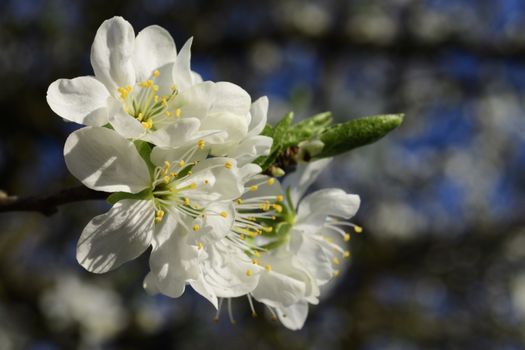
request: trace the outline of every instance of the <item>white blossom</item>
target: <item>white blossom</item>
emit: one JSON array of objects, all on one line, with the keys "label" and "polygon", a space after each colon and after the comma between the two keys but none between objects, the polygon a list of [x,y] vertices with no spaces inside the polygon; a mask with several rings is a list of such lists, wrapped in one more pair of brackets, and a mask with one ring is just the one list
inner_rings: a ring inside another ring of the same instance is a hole
[{"label": "white blossom", "polygon": [[[138,152],[133,143],[123,138],[113,130],[99,127],[86,127],[72,133],[67,139],[64,152],[67,166],[71,173],[90,189],[109,192],[124,192],[118,194],[118,202],[106,213],[96,217],[90,221],[83,231],[77,246],[77,259],[82,266],[95,273],[103,273],[115,268],[143,253],[151,243],[155,248],[166,236],[170,236],[180,226],[185,227],[187,221],[199,215],[204,207],[215,201],[237,198],[242,192],[243,188],[239,181],[241,175],[234,159],[219,157],[206,159],[207,151],[203,141],[191,147],[167,151],[155,148],[151,151],[151,163],[150,168]],[[190,248],[183,254],[191,254]]]}]

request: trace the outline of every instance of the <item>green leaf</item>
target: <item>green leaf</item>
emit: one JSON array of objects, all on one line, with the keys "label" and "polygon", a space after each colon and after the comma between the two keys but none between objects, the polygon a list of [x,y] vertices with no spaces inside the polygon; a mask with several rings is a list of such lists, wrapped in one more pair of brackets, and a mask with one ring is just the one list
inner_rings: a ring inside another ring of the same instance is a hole
[{"label": "green leaf", "polygon": [[321,153],[315,156],[315,160],[327,157],[331,157],[368,144],[375,142],[403,123],[404,114],[391,114],[384,115],[372,116],[356,119],[329,127],[321,134],[319,138],[325,145]]},{"label": "green leaf", "polygon": [[298,144],[303,141],[312,139],[316,137],[322,133],[328,126],[332,121],[331,112],[325,112],[313,116],[302,121],[298,123],[291,127],[288,135],[286,147],[294,146]]},{"label": "green leaf", "polygon": [[259,165],[263,170],[263,171],[273,164],[281,152],[284,151],[283,143],[286,139],[288,132],[293,120],[293,112],[290,112],[282,118],[273,129],[271,126],[267,125],[263,131],[264,136],[269,136],[273,138],[273,142],[272,147],[268,156],[260,157],[253,162]]},{"label": "green leaf", "polygon": [[138,200],[151,198],[152,194],[150,189],[148,188],[138,193],[132,194],[133,193],[121,192],[117,192],[110,194],[106,200],[107,202],[113,205],[119,201],[125,199],[134,199]]}]

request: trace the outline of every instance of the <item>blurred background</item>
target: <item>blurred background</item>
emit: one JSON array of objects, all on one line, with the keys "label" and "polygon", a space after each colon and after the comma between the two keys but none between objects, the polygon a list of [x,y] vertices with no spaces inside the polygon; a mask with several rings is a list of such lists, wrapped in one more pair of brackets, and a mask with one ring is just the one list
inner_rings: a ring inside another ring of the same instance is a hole
[{"label": "blurred background", "polygon": [[330,109],[338,121],[367,115],[405,112],[404,125],[379,142],[339,157],[321,177],[316,187],[336,186],[361,196],[363,204],[355,220],[366,232],[351,238],[352,261],[320,305],[312,308],[304,330],[292,332],[262,316],[252,320],[246,299],[234,302],[236,326],[224,315],[217,324],[213,322],[214,308],[190,290],[181,299],[148,296],[141,287],[148,263],[144,257],[106,275],[93,275],[81,269],[75,261],[75,244],[85,223],[108,208],[102,200],[67,205],[51,217],[28,213],[0,214],[0,349],[251,349],[525,349],[525,340],[525,82],[525,3],[521,0],[354,0],[298,1],[59,0],[0,0],[0,189],[15,195],[43,194],[78,185],[65,169],[62,150],[67,134],[79,127],[52,114],[44,99],[48,85],[56,79],[92,74],[88,53],[97,28],[105,19],[121,14],[138,30],[155,23],[171,31],[179,49],[188,37],[194,37],[192,66],[206,79],[231,81],[244,87],[253,97],[270,96],[270,121],[274,122],[291,109],[299,119]]}]

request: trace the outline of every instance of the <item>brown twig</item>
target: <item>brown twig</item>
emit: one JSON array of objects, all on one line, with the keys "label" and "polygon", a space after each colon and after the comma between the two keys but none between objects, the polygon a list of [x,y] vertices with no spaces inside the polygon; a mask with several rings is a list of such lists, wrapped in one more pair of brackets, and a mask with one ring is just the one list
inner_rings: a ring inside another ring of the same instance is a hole
[{"label": "brown twig", "polygon": [[40,196],[33,196],[22,198],[18,198],[14,196],[8,196],[3,192],[0,191],[0,212],[29,211],[41,212],[43,215],[50,216],[58,211],[58,206],[73,202],[98,199],[103,199],[107,198],[108,194],[104,192],[95,191],[82,186],[72,188],[63,190],[55,194]]}]

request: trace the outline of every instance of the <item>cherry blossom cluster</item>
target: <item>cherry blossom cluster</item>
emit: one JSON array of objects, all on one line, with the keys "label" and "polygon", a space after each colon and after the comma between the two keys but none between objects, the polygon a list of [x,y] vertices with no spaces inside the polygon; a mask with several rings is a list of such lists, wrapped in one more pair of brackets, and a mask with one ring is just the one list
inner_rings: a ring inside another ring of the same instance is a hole
[{"label": "cherry blossom cluster", "polygon": [[191,38],[178,52],[170,33],[158,26],[149,26],[136,35],[132,26],[120,16],[102,22],[90,50],[94,75],[58,80],[49,85],[47,100],[52,110],[62,118],[85,126],[71,133],[65,142],[64,155],[68,170],[89,189],[108,192],[108,200],[113,206],[108,212],[92,219],[83,230],[77,246],[77,260],[87,271],[105,273],[139,256],[149,249],[149,271],[144,281],[144,288],[151,293],[161,293],[174,298],[181,296],[188,285],[213,304],[219,314],[223,301],[227,300],[229,317],[233,321],[230,298],[245,296],[255,317],[254,300],[265,305],[269,313],[291,329],[300,329],[305,322],[309,304],[318,304],[321,288],[339,274],[341,264],[350,254],[346,247],[351,231],[360,232],[361,228],[347,221],[359,210],[360,198],[339,189],[323,189],[303,197],[308,187],[328,164],[329,158],[299,165],[297,171],[288,175],[282,180],[264,175],[254,160],[269,154],[273,139],[262,134],[267,122],[268,99],[263,97],[253,101],[246,91],[233,83],[205,81],[190,68]]}]

